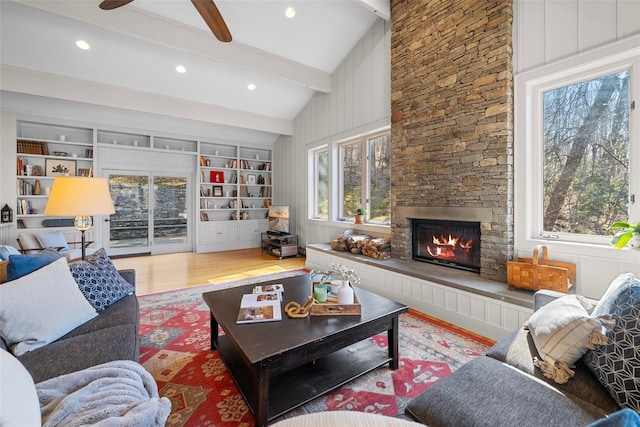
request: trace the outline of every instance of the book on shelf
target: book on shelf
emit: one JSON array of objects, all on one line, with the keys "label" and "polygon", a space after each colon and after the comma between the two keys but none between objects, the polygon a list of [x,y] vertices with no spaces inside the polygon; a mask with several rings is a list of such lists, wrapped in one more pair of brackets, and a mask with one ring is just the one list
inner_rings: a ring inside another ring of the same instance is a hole
[{"label": "book on shelf", "polygon": [[282,320],[281,309],[281,295],[277,292],[265,293],[255,293],[243,295],[240,304],[237,320],[237,324],[256,323],[278,321]]}]

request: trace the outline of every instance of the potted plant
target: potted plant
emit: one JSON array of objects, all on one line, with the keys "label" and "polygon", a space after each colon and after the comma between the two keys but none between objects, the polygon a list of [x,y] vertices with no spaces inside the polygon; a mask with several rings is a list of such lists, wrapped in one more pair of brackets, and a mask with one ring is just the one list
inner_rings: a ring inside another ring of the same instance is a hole
[{"label": "potted plant", "polygon": [[364,224],[365,222],[365,216],[367,213],[367,211],[363,208],[359,208],[356,210],[355,217],[355,223],[358,224]]},{"label": "potted plant", "polygon": [[627,245],[636,250],[640,250],[640,222],[634,225],[626,222],[617,222],[610,226],[614,229],[621,229],[620,231],[616,232],[611,241],[612,246],[617,249],[621,249]]}]

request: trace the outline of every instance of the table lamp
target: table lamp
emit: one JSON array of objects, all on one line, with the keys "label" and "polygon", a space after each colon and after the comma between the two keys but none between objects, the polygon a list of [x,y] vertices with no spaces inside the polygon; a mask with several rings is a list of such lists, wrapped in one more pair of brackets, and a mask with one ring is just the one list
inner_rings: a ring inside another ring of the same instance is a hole
[{"label": "table lamp", "polygon": [[74,226],[81,232],[82,240],[82,259],[85,260],[85,233],[92,225],[92,215],[110,215],[116,213],[110,194],[107,180],[103,178],[83,177],[56,177],[53,184],[43,215],[52,216],[75,216]]}]

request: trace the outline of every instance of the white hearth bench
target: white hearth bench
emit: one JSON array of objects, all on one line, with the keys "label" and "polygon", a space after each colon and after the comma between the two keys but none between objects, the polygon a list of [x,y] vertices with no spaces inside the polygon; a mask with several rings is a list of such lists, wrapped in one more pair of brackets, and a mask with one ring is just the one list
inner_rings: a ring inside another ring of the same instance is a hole
[{"label": "white hearth bench", "polygon": [[306,245],[306,266],[310,269],[330,269],[332,263],[340,263],[356,269],[361,279],[360,287],[395,300],[421,312],[495,340],[499,340],[521,326],[533,312],[533,292],[522,290],[510,290],[507,284],[484,279],[478,274],[437,265],[414,261],[397,259],[379,260],[346,252],[332,250],[329,244],[319,244]]}]

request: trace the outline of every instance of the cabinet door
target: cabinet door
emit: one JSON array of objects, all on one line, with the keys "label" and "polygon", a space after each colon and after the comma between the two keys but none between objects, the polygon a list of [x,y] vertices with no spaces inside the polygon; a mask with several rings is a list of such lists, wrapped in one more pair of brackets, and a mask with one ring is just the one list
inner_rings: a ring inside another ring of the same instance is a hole
[{"label": "cabinet door", "polygon": [[199,244],[209,244],[216,243],[218,239],[218,230],[217,232],[218,227],[214,224],[204,223],[200,224],[199,237]]},{"label": "cabinet door", "polygon": [[268,227],[268,223],[266,221],[256,220],[248,220],[246,221],[240,221],[238,225],[239,227],[239,240],[249,242],[256,247],[260,246],[261,237],[261,233],[266,231]]},{"label": "cabinet door", "polygon": [[233,242],[237,241],[238,237],[238,226],[237,222],[233,222],[225,222],[220,224],[216,224],[216,228],[218,237],[217,243]]}]

